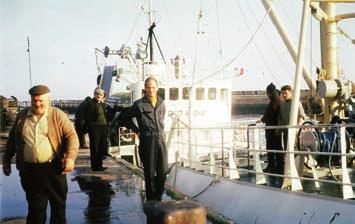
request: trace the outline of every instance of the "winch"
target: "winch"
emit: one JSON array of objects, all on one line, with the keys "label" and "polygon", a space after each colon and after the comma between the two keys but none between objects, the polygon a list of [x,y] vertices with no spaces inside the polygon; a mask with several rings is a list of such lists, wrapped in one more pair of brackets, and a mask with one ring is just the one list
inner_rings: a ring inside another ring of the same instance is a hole
[{"label": "winch", "polygon": [[[351,123],[355,123],[355,120],[350,118],[342,119],[337,116],[333,116],[330,127],[324,128],[320,128],[319,126],[315,126],[315,122],[311,121],[307,121],[303,123],[303,127],[299,129],[298,134],[298,150],[302,151],[319,152],[324,153],[322,154],[314,155],[313,157],[317,163],[315,166],[325,167],[326,166],[335,166],[340,165],[340,161],[341,157],[338,155],[332,155],[332,153],[341,153],[340,136],[340,124],[344,123],[348,124]],[[346,134],[346,152],[348,153],[353,150],[353,143],[355,139],[355,128],[351,127],[347,127],[345,132]],[[347,157],[347,164],[350,165],[353,159],[352,157]],[[305,163],[306,167],[310,164]]]}]

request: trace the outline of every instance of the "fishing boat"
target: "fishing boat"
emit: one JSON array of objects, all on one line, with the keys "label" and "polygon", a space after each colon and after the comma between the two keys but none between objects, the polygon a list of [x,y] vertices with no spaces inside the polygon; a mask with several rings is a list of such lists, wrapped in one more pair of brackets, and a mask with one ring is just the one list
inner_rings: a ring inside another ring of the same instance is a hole
[{"label": "fishing boat", "polygon": [[[336,14],[334,2],[354,3],[355,1],[303,1],[303,7],[298,50],[293,46],[270,0],[261,0],[264,6],[296,64],[293,88],[295,100],[300,98],[300,83],[302,74],[311,91],[313,115],[303,126],[296,126],[297,111],[299,100],[292,101],[289,125],[280,127],[269,127],[247,122],[231,123],[231,82],[222,75],[197,79],[194,72],[190,75],[182,73],[183,58],[178,55],[171,60],[172,70],[167,69],[167,64],[154,33],[155,24],[150,13],[148,40],[137,43],[137,50],[134,54],[130,48],[124,45],[118,50],[112,50],[107,47],[95,50],[107,58],[112,56],[118,59],[115,65],[106,65],[101,69],[97,84],[108,93],[107,103],[128,105],[141,97],[145,77],[154,76],[159,80],[159,93],[165,101],[167,109],[165,121],[171,170],[166,184],[168,188],[201,202],[209,208],[223,215],[226,220],[237,223],[352,223],[355,218],[353,211],[355,207],[353,189],[354,123],[354,115],[351,110],[355,91],[353,82],[340,76],[337,60],[336,45],[337,22],[354,17],[354,13]],[[266,173],[262,170],[267,163],[264,158],[266,152],[263,134],[266,128],[289,128],[289,140],[284,152],[286,161],[284,174]],[[308,19],[311,14],[320,22],[322,59],[317,80],[312,79],[310,73],[304,65],[304,45]],[[121,156],[132,156],[133,164],[140,165],[137,150],[138,141],[133,134],[118,127],[119,145],[111,147],[111,153]],[[326,137],[332,134],[333,129],[337,130],[331,139],[330,148],[325,147]],[[157,61],[154,57],[154,46],[158,47],[162,61]],[[339,123],[329,124],[334,116],[339,117]],[[325,157],[326,163],[321,164],[320,159]]]},{"label": "fishing boat", "polygon": [[[111,50],[107,47],[95,50],[105,56],[105,59],[109,57],[116,57],[115,65],[104,65],[97,79],[97,84],[107,92],[108,96],[106,102],[110,104],[118,104],[122,106],[127,106],[132,104],[136,100],[142,97],[144,86],[144,80],[148,77],[152,76],[159,80],[159,86],[158,93],[164,100],[166,106],[165,127],[167,134],[167,143],[169,148],[174,148],[175,151],[169,153],[169,163],[173,163],[177,161],[177,157],[182,157],[187,158],[189,153],[194,152],[190,157],[205,156],[210,153],[219,153],[209,146],[214,145],[221,145],[220,138],[214,138],[216,131],[207,129],[193,132],[190,130],[186,132],[179,133],[180,139],[194,139],[194,145],[210,145],[208,146],[200,146],[194,150],[176,150],[180,147],[176,144],[176,135],[175,130],[182,126],[189,127],[202,125],[215,126],[225,125],[231,123],[231,109],[232,87],[230,79],[226,79],[220,74],[211,78],[195,78],[194,75],[185,74],[182,67],[185,61],[181,56],[177,55],[170,60],[172,69],[169,69],[154,32],[156,25],[153,21],[149,12],[149,28],[148,38],[145,43],[141,40],[137,45],[137,49],[135,53],[132,52],[131,48],[124,45],[118,50]],[[131,155],[135,164],[139,159],[136,152],[138,142],[133,133],[129,133],[124,128],[120,127],[118,131],[119,138],[118,145],[110,148],[111,153],[119,152],[120,156],[127,156]],[[154,46],[158,46],[161,60],[159,61],[154,58],[155,53]],[[224,135],[230,144],[233,135],[230,131]],[[107,64],[98,62],[96,64]]]}]

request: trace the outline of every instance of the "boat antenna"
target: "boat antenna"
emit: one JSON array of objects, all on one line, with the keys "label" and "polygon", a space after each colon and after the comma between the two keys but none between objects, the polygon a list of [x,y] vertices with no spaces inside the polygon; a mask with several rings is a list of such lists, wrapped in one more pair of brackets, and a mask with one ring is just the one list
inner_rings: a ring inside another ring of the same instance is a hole
[{"label": "boat antenna", "polygon": [[195,155],[192,149],[192,128],[191,130],[192,122],[192,115],[193,103],[192,105],[193,90],[195,83],[195,79],[197,63],[198,45],[198,39],[200,34],[204,34],[204,32],[201,32],[200,27],[200,23],[203,16],[202,9],[201,4],[198,16],[197,25],[197,30],[195,40],[195,44],[194,61],[192,75],[191,80],[191,84],[189,89],[188,114],[188,149],[189,167],[193,167],[192,163],[193,163]]},{"label": "boat antenna", "polygon": [[219,55],[222,60],[223,58],[222,41],[221,36],[221,27],[220,18],[219,9],[218,0],[215,0],[216,8],[217,25],[218,42],[219,46]]},{"label": "boat antenna", "polygon": [[153,16],[152,12],[153,14],[152,8],[152,4],[151,0],[149,0],[148,4],[149,2],[148,9],[149,22],[149,26],[150,28],[153,24]]},{"label": "boat antenna", "polygon": [[27,37],[27,49],[28,55],[29,67],[29,71],[30,85],[30,89],[32,86],[32,80],[31,67],[31,63],[30,48],[30,40],[28,35]]},{"label": "boat antenna", "polygon": [[152,4],[151,0],[149,0],[148,12],[149,20],[149,30],[147,43],[149,43],[150,49],[150,62],[153,62],[154,58],[153,45],[153,41],[152,37],[153,33],[153,29],[154,29],[156,25],[155,24],[153,21],[153,17]]},{"label": "boat antenna", "polygon": [[146,46],[146,50],[145,48],[146,52],[149,44],[150,58],[150,62],[153,62],[154,60],[153,43],[153,37],[154,39],[156,44],[159,50],[161,56],[165,64],[166,64],[166,61],[161,49],[158,41],[154,32],[154,28],[156,27],[156,24],[153,22],[151,26],[150,26],[148,30],[149,30],[147,43]]},{"label": "boat antenna", "polygon": [[156,23],[154,22],[153,21],[153,13],[151,0],[149,0],[148,12],[149,22],[148,34],[146,46],[145,50],[147,53],[148,45],[149,47],[149,63],[155,62],[154,61],[154,47],[153,38],[159,50],[161,56],[165,64],[166,64],[166,61],[161,49],[158,41],[154,32],[154,28],[156,27]]}]

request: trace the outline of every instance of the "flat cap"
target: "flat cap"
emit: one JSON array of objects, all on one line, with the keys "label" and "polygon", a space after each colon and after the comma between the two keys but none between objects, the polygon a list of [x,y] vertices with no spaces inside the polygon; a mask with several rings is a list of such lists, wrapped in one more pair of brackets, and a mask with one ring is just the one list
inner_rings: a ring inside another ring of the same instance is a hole
[{"label": "flat cap", "polygon": [[97,87],[96,89],[95,87],[94,93],[105,94],[105,91],[99,87]]},{"label": "flat cap", "polygon": [[47,86],[43,85],[35,85],[37,86],[33,86],[30,90],[29,88],[29,93],[31,96],[42,95],[50,92],[49,88]]}]

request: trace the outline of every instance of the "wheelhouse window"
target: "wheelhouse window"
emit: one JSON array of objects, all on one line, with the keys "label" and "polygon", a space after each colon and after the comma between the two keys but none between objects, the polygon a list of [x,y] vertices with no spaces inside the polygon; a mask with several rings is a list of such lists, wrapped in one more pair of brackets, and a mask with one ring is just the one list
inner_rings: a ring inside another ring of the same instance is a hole
[{"label": "wheelhouse window", "polygon": [[220,97],[221,101],[228,101],[228,89],[227,88],[223,88],[222,90],[221,88],[221,99]]},{"label": "wheelhouse window", "polygon": [[164,101],[165,99],[165,89],[163,88],[159,88],[157,92],[158,97],[159,95]]},{"label": "wheelhouse window", "polygon": [[174,87],[172,88],[170,88],[169,91],[169,99],[172,100],[178,100],[179,96],[179,89]]},{"label": "wheelhouse window", "polygon": [[208,99],[211,100],[216,100],[217,96],[217,92],[216,88],[209,88],[208,91]]},{"label": "wheelhouse window", "polygon": [[201,87],[197,88],[196,89],[196,100],[204,100],[205,96],[205,89]]},{"label": "wheelhouse window", "polygon": [[188,100],[189,98],[190,91],[190,87],[184,87],[182,91],[183,92],[182,95],[183,93],[182,97],[184,100]]}]

